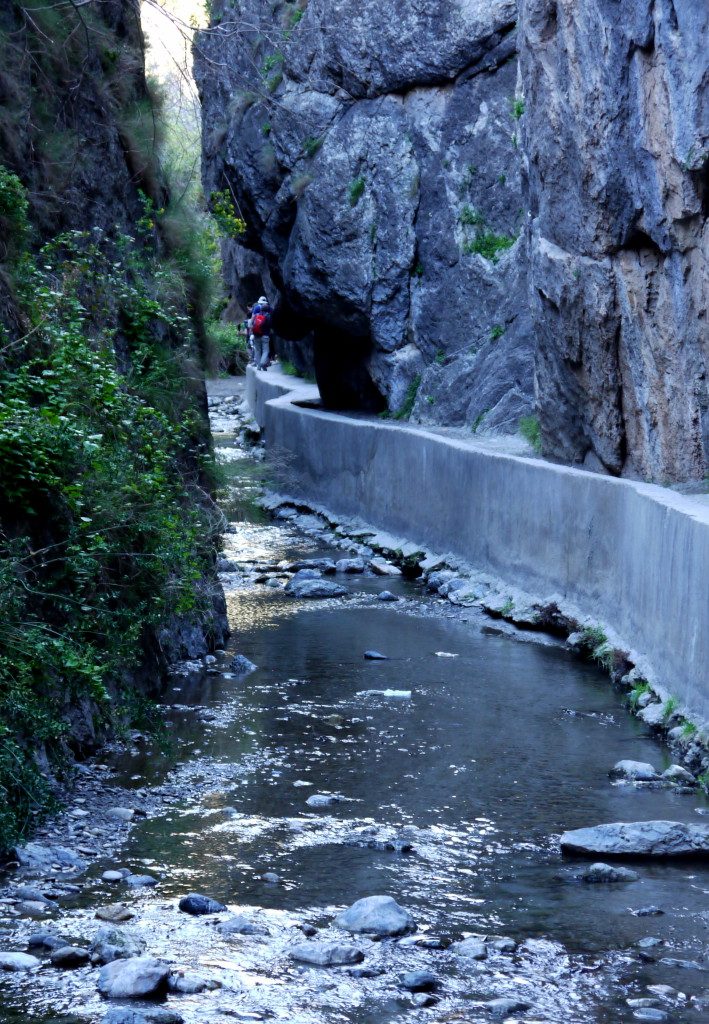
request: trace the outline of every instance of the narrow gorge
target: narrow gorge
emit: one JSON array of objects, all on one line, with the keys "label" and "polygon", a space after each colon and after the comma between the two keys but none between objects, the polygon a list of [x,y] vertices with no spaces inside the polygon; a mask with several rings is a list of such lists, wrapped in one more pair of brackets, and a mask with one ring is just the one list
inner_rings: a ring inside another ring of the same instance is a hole
[{"label": "narrow gorge", "polygon": [[321,0],[7,0],[0,20],[0,1024],[223,1024],[228,1021],[507,1024],[698,1024],[709,1019],[707,864],[709,860],[709,332],[707,328],[709,8],[682,0],[441,0],[437,3]]}]

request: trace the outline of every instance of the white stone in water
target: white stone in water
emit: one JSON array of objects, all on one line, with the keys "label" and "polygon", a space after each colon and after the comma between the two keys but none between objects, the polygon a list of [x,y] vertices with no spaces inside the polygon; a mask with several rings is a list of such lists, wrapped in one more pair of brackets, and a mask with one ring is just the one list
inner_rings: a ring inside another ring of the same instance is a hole
[{"label": "white stone in water", "polygon": [[40,960],[32,955],[20,952],[2,952],[0,955],[0,970],[15,972],[29,970],[40,966]]},{"label": "white stone in water", "polygon": [[404,934],[414,930],[416,926],[413,917],[390,896],[369,896],[356,901],[351,907],[337,915],[334,922],[336,926],[354,933],[371,933],[383,936],[394,936]]}]

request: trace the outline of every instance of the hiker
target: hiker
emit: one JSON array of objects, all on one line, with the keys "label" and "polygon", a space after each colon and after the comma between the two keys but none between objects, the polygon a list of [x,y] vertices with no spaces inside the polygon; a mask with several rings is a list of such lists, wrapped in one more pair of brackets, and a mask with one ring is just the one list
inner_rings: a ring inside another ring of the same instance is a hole
[{"label": "hiker", "polygon": [[266,297],[262,295],[252,309],[251,324],[251,338],[254,355],[254,363],[258,369],[266,370],[270,362],[270,349],[271,315],[270,306]]},{"label": "hiker", "polygon": [[247,308],[247,317],[244,322],[244,327],[249,363],[255,365],[254,350],[252,335],[252,310],[253,308],[250,304]]}]

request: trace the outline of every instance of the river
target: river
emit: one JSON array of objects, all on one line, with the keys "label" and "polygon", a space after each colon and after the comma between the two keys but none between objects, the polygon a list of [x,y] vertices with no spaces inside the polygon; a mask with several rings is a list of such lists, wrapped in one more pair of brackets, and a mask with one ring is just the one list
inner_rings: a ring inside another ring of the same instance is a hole
[{"label": "river", "polygon": [[[634,863],[638,881],[612,884],[573,882],[564,874],[582,862],[560,857],[556,839],[566,829],[607,821],[661,818],[695,822],[708,808],[701,796],[609,783],[608,770],[622,758],[669,766],[669,754],[626,710],[604,673],[572,656],[558,640],[505,630],[481,613],[427,597],[413,580],[345,575],[346,598],[301,602],[266,582],[288,561],[344,556],[341,549],[302,533],[292,521],[268,518],[256,505],[265,468],[232,432],[237,424],[216,407],[216,443],[229,480],[222,504],[230,524],[223,555],[240,569],[223,575],[234,638],[211,670],[175,677],[164,703],[167,743],[130,743],[103,757],[116,785],[164,795],[159,808],[134,824],[115,853],[93,864],[75,896],[64,900],[55,927],[81,945],[97,930],[96,907],[119,897],[99,876],[117,865],[150,872],[160,884],[119,893],[137,915],[127,926],[152,954],[220,985],[212,991],[170,996],[166,1005],[190,1024],[261,1019],[303,1024],[516,1020],[568,1024],[668,1020],[682,1024],[709,1020],[709,1009],[690,999],[707,990],[707,969],[664,965],[664,957],[704,963],[709,922],[706,869],[690,863]],[[96,966],[61,971],[46,964],[41,969],[0,979],[0,1021],[88,1024],[102,1021],[107,1007],[96,991]],[[331,925],[336,913],[364,896],[391,895],[415,917],[418,931],[401,939],[349,938]],[[224,937],[214,927],[225,915],[191,918],[176,907],[186,892],[205,893],[252,919],[257,932]],[[365,954],[360,966],[317,968],[290,959],[295,942],[347,939]],[[480,960],[467,958],[455,943],[470,935],[507,937]],[[401,976],[417,969],[435,974],[436,992],[416,999],[402,985]],[[34,923],[19,916],[3,923],[3,948],[20,949]],[[228,667],[236,651],[258,666],[245,676]],[[338,799],[317,809],[305,802],[317,793]],[[664,913],[639,917],[633,912],[652,904]],[[396,603],[376,599],[384,588],[396,594]],[[373,648],[388,660],[364,659]]]}]

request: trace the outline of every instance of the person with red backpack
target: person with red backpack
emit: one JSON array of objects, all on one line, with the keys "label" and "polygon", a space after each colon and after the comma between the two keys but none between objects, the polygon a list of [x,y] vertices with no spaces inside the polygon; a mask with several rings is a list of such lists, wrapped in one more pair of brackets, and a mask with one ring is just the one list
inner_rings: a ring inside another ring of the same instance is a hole
[{"label": "person with red backpack", "polygon": [[266,297],[262,295],[252,309],[251,321],[253,356],[256,367],[262,370],[266,370],[270,362],[270,350],[271,316],[270,306]]}]

